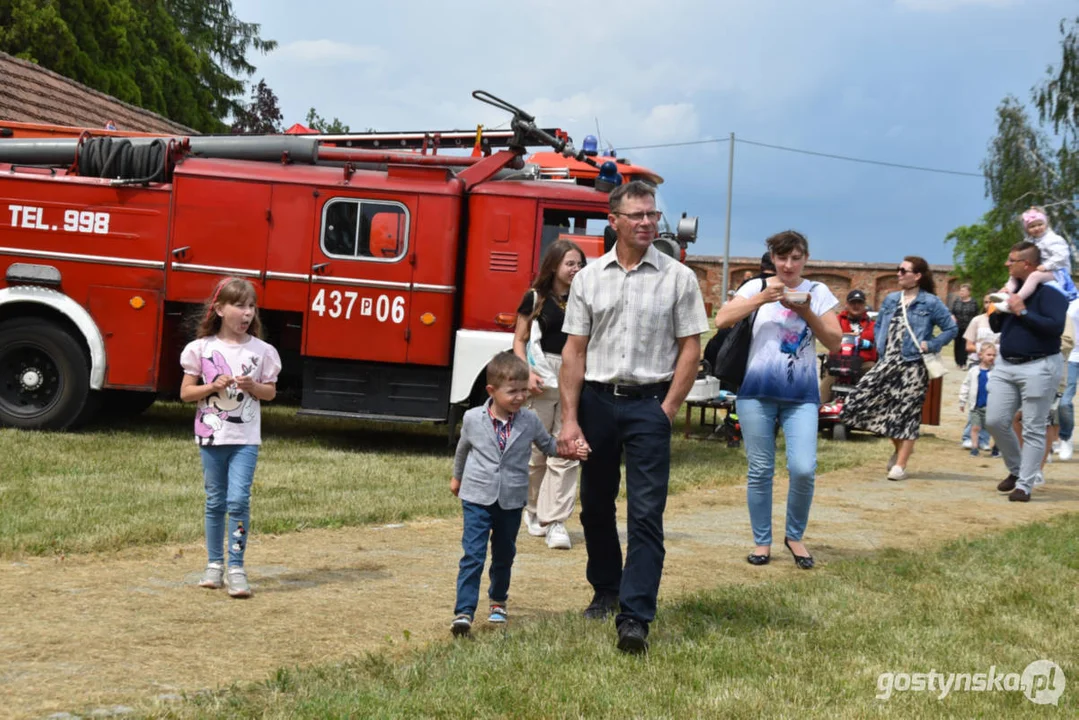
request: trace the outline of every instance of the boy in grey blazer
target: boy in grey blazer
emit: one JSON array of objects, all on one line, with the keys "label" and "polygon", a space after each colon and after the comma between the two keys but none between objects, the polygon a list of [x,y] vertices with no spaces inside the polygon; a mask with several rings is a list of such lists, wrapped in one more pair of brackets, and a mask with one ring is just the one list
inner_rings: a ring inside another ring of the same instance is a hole
[{"label": "boy in grey blazer", "polygon": [[[455,613],[450,629],[455,636],[467,635],[470,631],[479,596],[480,583],[489,539],[491,547],[490,585],[488,591],[490,602],[489,623],[506,623],[506,607],[512,566],[516,551],[516,540],[527,499],[529,478],[528,467],[533,443],[548,456],[558,456],[556,439],[548,433],[536,414],[523,406],[528,397],[529,368],[527,364],[511,352],[505,351],[495,356],[486,367],[488,402],[465,413],[455,458],[450,490],[461,499],[464,518],[462,541],[463,554],[459,567]],[[579,444],[574,458],[587,459],[587,445]]]}]

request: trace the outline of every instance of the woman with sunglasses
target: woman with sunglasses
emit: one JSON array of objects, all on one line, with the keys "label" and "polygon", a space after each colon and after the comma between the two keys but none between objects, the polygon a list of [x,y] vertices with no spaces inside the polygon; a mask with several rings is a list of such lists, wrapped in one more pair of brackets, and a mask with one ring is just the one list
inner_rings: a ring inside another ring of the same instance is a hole
[{"label": "woman with sunglasses", "polygon": [[[927,352],[937,352],[956,337],[958,329],[947,306],[934,294],[935,283],[927,262],[921,257],[907,255],[896,271],[900,290],[887,295],[878,313],[876,336],[880,361],[862,379],[846,400],[840,420],[849,426],[873,432],[891,439],[895,448],[888,465],[888,480],[907,479],[906,467],[919,434],[921,415],[929,380],[921,355]],[[933,336],[934,327],[939,328],[941,333]]]}]

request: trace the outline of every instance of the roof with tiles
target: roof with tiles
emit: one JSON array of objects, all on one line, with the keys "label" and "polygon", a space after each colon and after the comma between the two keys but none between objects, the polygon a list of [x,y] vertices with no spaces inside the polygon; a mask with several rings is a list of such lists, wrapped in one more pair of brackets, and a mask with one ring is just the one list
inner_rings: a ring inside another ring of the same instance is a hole
[{"label": "roof with tiles", "polygon": [[0,52],[0,120],[94,128],[103,128],[111,121],[118,130],[189,135],[198,133],[190,128],[171,121],[160,115],[124,102],[28,61]]}]

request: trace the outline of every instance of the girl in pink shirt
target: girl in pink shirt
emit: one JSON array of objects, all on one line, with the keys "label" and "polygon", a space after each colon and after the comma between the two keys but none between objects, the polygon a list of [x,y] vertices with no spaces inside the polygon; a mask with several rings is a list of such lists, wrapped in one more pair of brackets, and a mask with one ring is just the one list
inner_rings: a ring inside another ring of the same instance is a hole
[{"label": "girl in pink shirt", "polygon": [[276,381],[281,368],[280,357],[275,348],[259,338],[262,329],[256,306],[256,294],[252,283],[238,278],[225,278],[207,302],[194,340],[185,347],[180,357],[184,373],[179,397],[185,402],[196,402],[195,437],[200,449],[206,494],[205,523],[208,563],[199,585],[211,589],[223,587],[225,574],[224,553],[227,514],[229,596],[241,598],[250,597],[251,591],[243,565],[249,524],[250,493],[260,444],[260,401],[270,401],[276,396]]}]

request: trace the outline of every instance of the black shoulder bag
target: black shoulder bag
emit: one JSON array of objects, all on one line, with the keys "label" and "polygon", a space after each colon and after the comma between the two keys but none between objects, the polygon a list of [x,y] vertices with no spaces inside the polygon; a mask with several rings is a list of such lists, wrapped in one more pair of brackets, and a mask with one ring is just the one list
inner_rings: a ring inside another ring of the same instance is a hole
[{"label": "black shoulder bag", "polygon": [[[737,392],[745,376],[752,337],[752,331],[758,310],[754,310],[750,315],[734,324],[730,329],[718,331],[725,334],[715,355],[713,366],[713,375],[720,380],[722,388],[732,392]],[[761,292],[766,288],[766,280],[761,278]]]}]

